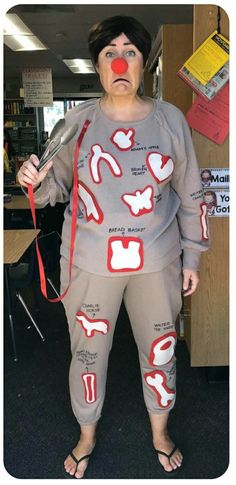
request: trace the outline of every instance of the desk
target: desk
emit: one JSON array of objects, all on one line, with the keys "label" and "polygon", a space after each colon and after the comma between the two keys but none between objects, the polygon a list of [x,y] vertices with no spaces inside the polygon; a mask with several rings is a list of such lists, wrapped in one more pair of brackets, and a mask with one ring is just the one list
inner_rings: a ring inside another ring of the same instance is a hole
[{"label": "desk", "polygon": [[[25,210],[30,209],[29,199],[23,194],[21,195],[12,195],[12,200],[9,202],[4,202],[4,208],[11,210]],[[35,209],[39,208],[35,203]]]},{"label": "desk", "polygon": [[18,182],[14,182],[10,183],[11,182],[6,182],[6,180],[4,180],[4,193],[9,193],[19,195],[23,195],[23,192],[21,186]]},{"label": "desk", "polygon": [[10,265],[17,263],[28,248],[34,240],[40,231],[39,229],[19,229],[15,230],[4,230],[4,274],[5,278],[6,292],[8,303],[8,310],[10,327],[12,339],[14,356],[14,360],[17,361],[16,346],[15,342],[14,327],[14,321],[13,316],[11,296],[9,276],[8,270]]},{"label": "desk", "polygon": [[4,230],[4,264],[13,264],[17,263],[22,256],[36,237],[40,231],[39,229],[21,229],[17,230],[13,229],[14,230]]},{"label": "desk", "polygon": [[[11,194],[11,200],[8,202],[4,200],[4,228],[7,229],[22,229],[20,228],[30,229],[33,227],[29,199],[22,193],[22,195],[15,195]],[[35,204],[37,222],[37,226],[41,229],[43,224],[46,217],[47,208],[45,206],[44,208],[40,207]]]},{"label": "desk", "polygon": [[6,183],[4,180],[4,191],[9,188],[10,189],[21,189],[22,191],[21,186],[19,183],[15,182]]}]

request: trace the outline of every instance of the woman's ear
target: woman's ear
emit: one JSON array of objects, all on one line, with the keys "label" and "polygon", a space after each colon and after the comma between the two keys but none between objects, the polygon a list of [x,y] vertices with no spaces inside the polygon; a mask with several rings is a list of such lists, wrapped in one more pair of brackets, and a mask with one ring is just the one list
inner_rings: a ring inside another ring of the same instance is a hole
[{"label": "woman's ear", "polygon": [[98,63],[94,65],[96,71],[99,75],[99,68]]}]

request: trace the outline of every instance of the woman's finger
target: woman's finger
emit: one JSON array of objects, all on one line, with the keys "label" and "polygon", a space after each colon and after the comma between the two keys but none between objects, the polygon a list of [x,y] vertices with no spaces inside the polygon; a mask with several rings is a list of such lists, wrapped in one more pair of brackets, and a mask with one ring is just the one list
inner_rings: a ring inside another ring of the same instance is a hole
[{"label": "woman's finger", "polygon": [[184,296],[188,296],[192,294],[196,291],[199,282],[199,278],[198,273],[197,271],[184,270],[183,275],[183,294]]}]

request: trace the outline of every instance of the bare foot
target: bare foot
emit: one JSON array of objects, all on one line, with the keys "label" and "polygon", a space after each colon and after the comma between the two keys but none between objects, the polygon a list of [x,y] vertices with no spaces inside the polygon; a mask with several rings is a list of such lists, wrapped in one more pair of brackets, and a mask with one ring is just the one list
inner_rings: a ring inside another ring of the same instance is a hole
[{"label": "bare foot", "polygon": [[[88,465],[89,458],[82,461],[77,465],[73,459],[69,454],[64,463],[65,469],[68,474],[73,475],[77,478],[83,478],[83,476]],[[73,450],[73,453],[78,460],[82,458],[84,456],[92,453],[93,450],[96,442],[95,440],[91,442],[86,441],[82,438],[81,437],[77,445]]]},{"label": "bare foot", "polygon": [[[167,472],[171,472],[172,470],[176,469],[181,466],[183,458],[183,456],[179,449],[177,448],[176,450],[170,458],[170,459],[161,454],[158,454],[159,461]],[[163,435],[163,436],[156,438],[153,441],[154,448],[164,452],[168,454],[170,454],[174,447],[174,444],[168,435]]]}]

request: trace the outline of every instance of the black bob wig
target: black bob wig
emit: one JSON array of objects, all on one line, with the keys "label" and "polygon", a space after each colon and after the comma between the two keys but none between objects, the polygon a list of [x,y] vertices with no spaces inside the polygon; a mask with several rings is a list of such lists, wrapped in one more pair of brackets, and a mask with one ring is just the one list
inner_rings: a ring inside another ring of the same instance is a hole
[{"label": "black bob wig", "polygon": [[90,28],[88,38],[88,45],[92,61],[96,67],[99,54],[104,47],[110,44],[111,41],[123,33],[127,36],[131,43],[135,45],[138,50],[142,53],[144,65],[146,64],[151,48],[151,36],[141,23],[133,17],[118,15],[105,19]]}]

